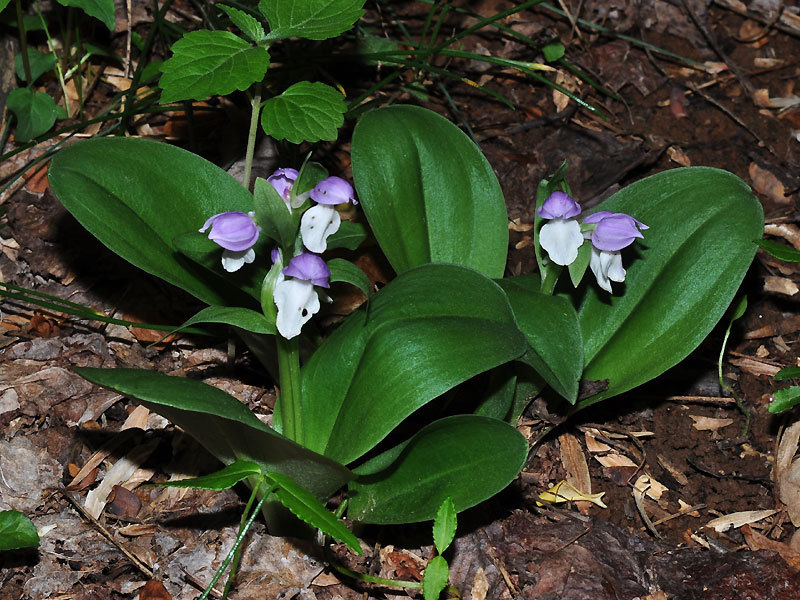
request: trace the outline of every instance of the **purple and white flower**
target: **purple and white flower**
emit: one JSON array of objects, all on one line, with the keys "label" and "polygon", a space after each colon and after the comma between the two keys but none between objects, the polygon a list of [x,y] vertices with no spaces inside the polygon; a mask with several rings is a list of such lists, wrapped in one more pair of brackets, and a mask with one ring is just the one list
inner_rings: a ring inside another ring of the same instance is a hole
[{"label": "purple and white flower", "polygon": [[341,222],[341,218],[334,205],[350,202],[356,204],[353,188],[346,180],[333,176],[320,181],[310,192],[310,198],[318,203],[306,211],[301,218],[300,231],[304,246],[311,252],[322,253],[327,249],[327,238],[339,229]]},{"label": "purple and white flower", "polygon": [[210,228],[208,237],[224,249],[222,256],[222,264],[224,269],[229,272],[234,272],[238,270],[246,263],[252,263],[256,257],[252,248],[258,240],[260,233],[260,228],[254,223],[254,213],[246,213],[238,211],[231,211],[214,215],[207,220],[199,232],[203,233]]},{"label": "purple and white flower", "polygon": [[539,209],[537,213],[541,218],[549,220],[541,228],[539,234],[539,244],[547,252],[550,259],[553,263],[563,266],[568,265],[575,261],[578,255],[578,250],[584,241],[580,225],[575,218],[581,213],[580,205],[566,193],[557,191],[552,193],[545,201]]},{"label": "purple and white flower", "polygon": [[274,288],[273,299],[277,309],[276,326],[280,335],[287,339],[293,338],[300,334],[302,327],[320,308],[320,302],[315,286],[329,288],[330,271],[323,259],[317,255],[304,252],[292,258],[286,268],[284,268]]},{"label": "purple and white flower", "polygon": [[291,193],[295,182],[299,174],[297,170],[292,168],[278,168],[267,180],[282,198],[289,208],[291,208],[290,203]]},{"label": "purple and white flower", "polygon": [[648,229],[648,227],[633,217],[624,213],[614,213],[610,211],[599,211],[584,218],[583,225],[596,223],[596,227],[590,232],[589,238],[595,248],[601,251],[612,252],[618,251],[632,244],[638,238],[644,237],[640,230]]}]

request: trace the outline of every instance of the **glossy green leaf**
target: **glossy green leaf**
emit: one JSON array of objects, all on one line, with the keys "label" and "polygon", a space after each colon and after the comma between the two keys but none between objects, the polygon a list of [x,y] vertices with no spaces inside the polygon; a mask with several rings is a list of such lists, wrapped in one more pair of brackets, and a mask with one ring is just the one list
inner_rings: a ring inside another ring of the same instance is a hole
[{"label": "glossy green leaf", "polygon": [[253,46],[248,42],[228,31],[197,30],[186,34],[172,46],[173,55],[161,66],[162,76],[158,82],[163,91],[161,99],[162,104],[184,100],[203,100],[213,95],[225,95],[237,90],[246,90],[254,83],[263,79],[269,63],[269,53],[263,47]]},{"label": "glossy green leaf", "polygon": [[[43,53],[32,47],[28,47],[27,51],[32,81],[36,81],[39,77],[53,68],[56,62],[56,56],[51,53]],[[15,68],[18,78],[23,81],[27,81],[25,76],[23,55],[20,53],[15,56]]]},{"label": "glossy green leaf", "polygon": [[373,296],[368,306],[350,315],[324,342],[302,369],[302,390],[304,437],[309,447],[344,464],[356,459],[374,446],[415,410],[467,379],[520,356],[527,348],[525,338],[517,328],[508,301],[499,286],[476,271],[455,265],[429,264],[404,273]]},{"label": "glossy green leaf", "polygon": [[335,140],[338,135],[338,128],[342,126],[347,106],[341,93],[326,84],[315,82],[301,81],[291,86],[281,94],[266,101],[263,106],[261,117],[261,124],[265,133],[277,139],[285,139],[297,145],[303,141],[314,142],[321,140]]},{"label": "glossy green leaf", "polygon": [[96,18],[102,22],[110,32],[114,33],[115,25],[115,17],[114,0],[57,0],[59,4],[66,6],[70,6],[79,8],[89,15]]},{"label": "glossy green leaf", "polygon": [[504,289],[514,312],[519,328],[525,335],[531,348],[520,360],[530,366],[559,394],[573,404],[577,399],[579,382],[583,367],[583,352],[581,332],[576,312],[571,303],[565,298],[539,293],[540,279],[535,275],[498,280],[499,285]]},{"label": "glossy green leaf", "polygon": [[565,48],[563,44],[559,41],[554,41],[544,46],[542,50],[544,57],[547,62],[552,62],[556,61],[560,59],[564,56],[565,52]]},{"label": "glossy green leaf", "polygon": [[194,154],[166,144],[132,138],[100,138],[77,143],[62,150],[53,157],[49,171],[49,181],[56,196],[80,223],[110,249],[136,266],[181,288],[207,303],[220,305],[243,302],[239,288],[225,283],[227,278],[216,257],[216,274],[198,265],[176,251],[173,240],[180,235],[196,231],[214,214],[234,210],[247,212],[253,210],[253,197],[237,181],[217,166]]},{"label": "glossy green leaf", "polygon": [[214,490],[218,491],[230,488],[249,477],[258,476],[262,474],[261,468],[258,463],[242,460],[236,460],[236,461],[211,474],[199,477],[158,483],[153,485],[164,487],[191,488]]},{"label": "glossy green leaf", "polygon": [[39,546],[39,537],[38,532],[34,524],[23,514],[15,510],[0,511],[0,551],[15,550],[25,548],[35,548]]},{"label": "glossy green leaf", "polygon": [[449,579],[449,566],[446,560],[440,554],[430,559],[424,573],[423,580],[423,595],[425,600],[438,600],[442,591],[446,586]]},{"label": "glossy green leaf", "polygon": [[800,250],[776,242],[771,240],[759,239],[755,243],[766,251],[772,256],[781,260],[788,262],[800,262]]},{"label": "glossy green leaf", "polygon": [[352,153],[353,174],[359,198],[377,240],[393,268],[399,273],[429,262],[447,262],[471,267],[490,277],[502,277],[505,268],[508,240],[507,214],[500,186],[489,163],[470,139],[448,120],[426,109],[412,106],[392,106],[366,113],[359,121],[353,134]]},{"label": "glossy green leaf", "polygon": [[452,498],[448,497],[442,503],[437,512],[433,525],[433,536],[434,544],[439,554],[443,554],[453,540],[455,535],[457,524],[457,515]]},{"label": "glossy green leaf", "polygon": [[370,297],[370,284],[369,279],[365,273],[357,266],[348,260],[337,258],[326,261],[331,273],[330,282],[343,282],[348,283],[356,287],[363,292],[366,297]]},{"label": "glossy green leaf", "polygon": [[793,366],[789,367],[785,367],[775,374],[774,379],[776,381],[783,381],[792,379],[796,378],[800,378],[800,366]]},{"label": "glossy green leaf", "polygon": [[56,102],[45,92],[35,92],[28,88],[19,88],[10,92],[7,97],[6,106],[14,115],[16,120],[15,140],[19,143],[27,142],[50,130],[56,121],[58,112]]},{"label": "glossy green leaf", "polygon": [[583,288],[585,296],[578,310],[584,340],[585,378],[591,380],[609,380],[609,389],[579,403],[584,406],[621,393],[654,378],[686,357],[708,334],[728,308],[755,254],[756,243],[763,230],[763,210],[745,183],[730,173],[712,168],[695,167],[670,170],[644,179],[625,188],[600,205],[597,209],[628,213],[649,226],[641,240],[622,253],[627,273],[625,284],[614,284],[614,295],[609,295],[591,282]]},{"label": "glossy green leaf", "polygon": [[0,0],[0,13],[10,2],[10,0]]},{"label": "glossy green leaf", "polygon": [[243,11],[227,5],[219,4],[217,6],[225,12],[231,20],[246,36],[251,42],[258,43],[264,41],[267,36],[262,25],[255,17]]},{"label": "glossy green leaf", "polygon": [[780,413],[789,410],[799,404],[800,404],[800,386],[790,386],[790,387],[774,391],[774,401],[770,404],[768,409],[770,413]]},{"label": "glossy green leaf", "polygon": [[239,460],[253,461],[259,464],[264,472],[284,473],[323,500],[352,477],[346,468],[327,458],[309,450],[282,436],[264,424],[242,403],[218,388],[185,377],[173,377],[147,370],[117,368],[113,369],[75,368],[77,373],[91,382],[113,390],[136,400],[148,408],[158,413],[186,431],[210,452],[225,464],[231,464]]},{"label": "glossy green leaf", "polygon": [[328,250],[339,248],[345,248],[349,250],[354,251],[362,244],[367,237],[367,232],[362,224],[349,221],[342,221],[339,229],[327,239],[327,246]]},{"label": "glossy green leaf", "polygon": [[243,329],[253,333],[275,335],[277,331],[274,322],[270,320],[261,312],[241,307],[214,306],[205,307],[178,327],[168,333],[166,337],[175,332],[199,323],[210,323],[225,324]]},{"label": "glossy green leaf", "polygon": [[356,469],[357,479],[350,483],[351,497],[348,516],[362,522],[385,524],[419,522],[433,519],[442,503],[448,496],[452,498],[456,511],[460,512],[475,505],[502,490],[517,476],[527,458],[528,446],[524,437],[511,425],[499,420],[472,415],[457,415],[436,421],[422,429],[408,441],[368,461]]},{"label": "glossy green leaf", "polygon": [[298,484],[291,478],[279,473],[267,473],[267,480],[278,486],[276,494],[283,505],[298,518],[329,535],[338,541],[345,543],[348,547],[361,556],[362,549],[359,541],[343,522],[330,512],[315,496]]},{"label": "glossy green leaf", "polygon": [[363,13],[364,0],[261,0],[258,6],[260,11],[268,19],[271,29],[267,37],[271,40],[294,37],[298,37],[315,40],[321,40],[334,37],[350,29]]},{"label": "glossy green leaf", "polygon": [[299,218],[292,214],[287,205],[272,185],[265,179],[259,177],[255,179],[254,190],[254,201],[257,224],[261,227],[262,233],[279,243],[284,248],[291,248],[297,235]]}]

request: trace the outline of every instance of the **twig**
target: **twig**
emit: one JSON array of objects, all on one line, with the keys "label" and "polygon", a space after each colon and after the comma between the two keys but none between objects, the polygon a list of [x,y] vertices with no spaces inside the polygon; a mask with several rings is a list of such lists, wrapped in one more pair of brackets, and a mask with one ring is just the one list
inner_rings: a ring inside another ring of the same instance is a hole
[{"label": "twig", "polygon": [[[790,12],[784,10],[784,3],[782,2],[779,11],[778,21],[773,25],[776,29],[795,36],[800,36],[800,17]],[[770,20],[748,9],[744,2],[740,0],[714,0],[714,3],[731,11],[763,24],[769,24]]]}]

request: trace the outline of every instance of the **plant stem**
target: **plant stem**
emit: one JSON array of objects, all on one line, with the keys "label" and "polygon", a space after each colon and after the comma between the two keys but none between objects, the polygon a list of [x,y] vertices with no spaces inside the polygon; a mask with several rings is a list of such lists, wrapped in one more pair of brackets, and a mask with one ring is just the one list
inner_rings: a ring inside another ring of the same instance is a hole
[{"label": "plant stem", "polygon": [[16,14],[20,43],[23,66],[27,84],[32,85],[33,84],[30,64],[27,47],[27,40],[25,27],[23,19],[22,5],[21,0],[16,0]]},{"label": "plant stem", "polygon": [[556,268],[552,267],[546,269],[543,275],[540,292],[547,295],[553,295],[554,288],[558,279],[561,269],[560,267]]},{"label": "plant stem", "polygon": [[278,355],[280,394],[279,404],[282,429],[282,434],[298,443],[303,445],[303,432],[300,399],[300,376],[299,345],[298,338],[286,339],[277,334],[276,340]]},{"label": "plant stem", "polygon": [[351,570],[339,563],[330,551],[327,546],[324,546],[324,553],[330,566],[340,573],[350,578],[380,585],[387,587],[422,589],[423,585],[422,582],[395,580],[359,573]]},{"label": "plant stem", "polygon": [[[224,600],[228,595],[234,583],[242,553],[243,546],[239,546],[235,551],[222,596]],[[239,533],[240,535],[245,526],[253,504],[256,500],[258,491],[264,481],[263,477],[254,487],[243,512],[240,521]]]},{"label": "plant stem", "polygon": [[254,87],[254,91],[252,101],[252,106],[245,159],[243,184],[246,189],[250,190],[250,181],[258,127],[259,116],[261,108],[261,102],[262,82],[257,82]]}]

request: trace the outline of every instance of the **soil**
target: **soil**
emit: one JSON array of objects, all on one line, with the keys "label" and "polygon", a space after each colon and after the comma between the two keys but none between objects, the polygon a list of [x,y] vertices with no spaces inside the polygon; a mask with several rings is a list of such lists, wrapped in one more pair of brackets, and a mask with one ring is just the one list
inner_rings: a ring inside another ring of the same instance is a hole
[{"label": "soil", "polygon": [[[541,439],[547,412],[534,402],[518,425],[537,447],[521,476],[503,494],[460,516],[459,535],[451,559],[451,583],[467,598],[800,598],[800,538],[790,517],[800,498],[780,497],[776,482],[776,448],[797,414],[773,415],[768,412],[778,368],[798,364],[798,267],[759,252],[741,290],[749,300],[746,314],[733,327],[721,367],[726,389],[720,386],[717,363],[727,323],[721,323],[688,359],[648,385],[582,412]],[[425,95],[409,93],[411,78],[377,93],[380,98],[422,104],[468,126],[499,177],[512,221],[508,273],[533,271],[530,229],[537,182],[568,159],[571,190],[586,209],[641,177],[680,166],[705,165],[729,170],[750,184],[764,207],[769,234],[800,249],[800,104],[794,88],[800,74],[800,14],[782,2],[758,1],[743,13],[735,1],[565,2],[581,25],[541,7],[503,19],[502,24],[538,41],[563,40],[569,59],[609,90],[603,94],[562,69],[546,74],[600,110],[594,113],[521,74],[472,61],[440,60],[439,65],[509,98],[517,110],[464,82],[422,77]],[[0,333],[0,508],[11,506],[31,516],[42,534],[41,549],[0,556],[0,600],[54,598],[196,598],[233,542],[242,498],[234,492],[169,491],[137,485],[155,478],[214,469],[214,461],[159,416],[134,413],[135,404],[86,383],[69,370],[73,366],[134,366],[200,378],[232,393],[266,418],[275,402],[272,385],[243,347],[230,362],[228,343],[186,336],[153,346],[158,332],[78,320],[5,298]],[[179,323],[199,308],[194,301],[109,254],[69,216],[32,168],[25,184],[4,195],[0,240],[1,279],[140,322]],[[271,537],[258,527],[250,542],[234,598],[393,598],[398,592],[357,583],[328,570],[314,548],[297,541]],[[428,526],[360,530],[367,556],[357,561],[336,550],[357,571],[418,579],[431,552]],[[135,448],[148,450],[126,485],[96,520],[78,510],[114,462]],[[593,492],[604,492],[605,509],[583,503],[540,507],[537,495],[576,472],[586,464]],[[532,48],[491,28],[462,39],[463,49],[523,61],[542,60]],[[411,32],[420,31],[428,5],[404,3],[392,15],[369,4],[364,21],[385,35],[397,36],[394,18],[401,18]],[[180,120],[153,116],[135,132],[187,145]],[[346,80],[348,95],[355,97],[379,77],[374,68],[357,70],[334,65],[329,72]],[[338,143],[315,147],[318,157],[346,177],[349,123]],[[707,526],[713,518],[745,511],[766,511],[725,532]],[[223,145],[194,137],[197,151],[224,163]],[[79,482],[72,478],[102,448],[111,457]],[[487,16],[511,6],[498,0],[469,3],[470,9]],[[135,30],[145,37],[151,22],[144,8],[134,1]],[[40,152],[36,149],[0,166],[3,178]],[[463,30],[473,21],[452,11],[444,29]],[[114,92],[104,84],[96,89],[95,107]],[[703,64],[703,69],[667,56],[659,48]],[[194,9],[178,2],[178,21]],[[207,122],[203,131],[221,131],[225,124]],[[124,21],[112,42],[124,44]],[[137,420],[142,429],[119,430]],[[646,49],[629,40],[642,40],[655,47]]]}]

